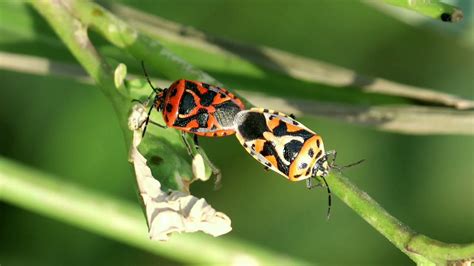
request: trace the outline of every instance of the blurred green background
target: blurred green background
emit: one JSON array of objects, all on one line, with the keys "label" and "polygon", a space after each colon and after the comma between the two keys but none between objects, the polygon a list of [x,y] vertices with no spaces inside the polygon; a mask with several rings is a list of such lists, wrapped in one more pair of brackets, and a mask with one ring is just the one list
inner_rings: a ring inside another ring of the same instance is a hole
[{"label": "blurred green background", "polygon": [[[417,26],[409,25],[357,1],[203,0],[168,0],[152,1],[120,0],[123,4],[187,25],[191,25],[210,34],[252,44],[261,44],[346,67],[365,74],[454,94],[474,100],[474,57],[472,15],[473,3],[469,0],[454,2],[465,11],[464,23],[440,26],[437,22],[425,22]],[[322,190],[307,191],[303,183],[290,183],[274,173],[267,172],[242,149],[235,138],[201,139],[201,144],[224,175],[223,188],[213,192],[211,182],[193,184],[192,194],[203,197],[215,207],[231,217],[233,231],[223,238],[240,238],[278,252],[320,264],[382,264],[405,265],[412,262],[338,199],[334,199],[332,219],[325,221],[326,193]],[[365,164],[346,170],[346,175],[363,190],[373,197],[393,215],[417,231],[444,242],[467,243],[474,240],[474,174],[474,139],[469,136],[416,136],[382,132],[332,120],[301,117],[301,121],[324,137],[326,148],[338,150],[338,163],[342,164],[366,158]],[[0,154],[91,189],[125,199],[139,206],[121,132],[111,105],[97,88],[64,78],[28,75],[0,69]],[[0,265],[180,265],[172,261],[0,202]],[[33,9],[19,1],[5,0],[0,2],[0,51],[40,56],[71,63],[76,62],[41,17]],[[231,88],[249,84],[247,79],[202,67]],[[273,81],[263,76],[258,82],[271,86]]]}]

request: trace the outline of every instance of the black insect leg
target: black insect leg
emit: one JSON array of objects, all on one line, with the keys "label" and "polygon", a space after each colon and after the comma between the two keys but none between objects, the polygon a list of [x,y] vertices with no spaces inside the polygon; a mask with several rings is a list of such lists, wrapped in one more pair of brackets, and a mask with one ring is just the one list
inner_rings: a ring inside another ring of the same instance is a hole
[{"label": "black insect leg", "polygon": [[195,147],[197,149],[199,149],[199,146],[198,135],[194,134],[194,138],[193,136]]},{"label": "black insect leg", "polygon": [[330,217],[332,202],[332,200],[331,191],[327,182],[324,176],[320,177],[322,178],[327,189],[328,201],[327,215],[327,219],[331,218]]},{"label": "black insect leg", "polygon": [[[215,177],[214,189],[217,190],[221,188],[222,186],[222,175],[220,169],[215,166],[209,159],[206,154],[202,153],[201,154],[205,162],[211,169],[212,173]],[[186,133],[182,131],[182,137],[187,149],[189,155],[193,158],[194,158],[193,150],[192,150],[191,146],[187,140],[186,137]],[[195,148],[199,150],[198,140],[197,135],[194,135],[194,140]]]},{"label": "black insect leg", "polygon": [[306,179],[306,185],[307,189],[312,189],[313,187],[312,181],[313,182],[312,177],[311,176],[310,178]]},{"label": "black insect leg", "polygon": [[182,130],[181,135],[187,149],[188,154],[193,158],[194,156],[193,157],[193,152],[191,146],[187,140],[186,135],[187,134],[183,131]]},{"label": "black insect leg", "polygon": [[167,126],[165,125],[160,124],[157,122],[155,122],[151,120],[149,120],[149,124],[150,123],[157,126],[161,128],[167,128]]},{"label": "black insect leg", "polygon": [[[321,176],[322,180],[323,180],[327,190],[328,200],[327,219],[329,219],[331,210],[332,202],[331,191],[327,182],[324,176]],[[309,189],[311,189],[315,187],[322,187],[322,184],[320,183],[316,184],[318,185],[313,185],[313,178],[311,177],[307,179],[306,180],[306,187]]]},{"label": "black insect leg", "polygon": [[148,114],[147,112],[147,117],[144,123],[145,123],[145,125],[143,129],[142,135],[142,139],[145,135],[146,131],[149,121],[150,123],[150,119],[151,111],[152,111],[154,106],[152,105],[149,109]]}]

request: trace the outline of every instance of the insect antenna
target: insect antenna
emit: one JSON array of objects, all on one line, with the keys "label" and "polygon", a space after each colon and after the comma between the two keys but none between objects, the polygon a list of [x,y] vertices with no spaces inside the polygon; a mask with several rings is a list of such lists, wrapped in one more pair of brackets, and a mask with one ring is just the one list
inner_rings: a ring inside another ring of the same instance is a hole
[{"label": "insect antenna", "polygon": [[141,64],[143,71],[148,83],[152,89],[153,91],[147,99],[147,104],[153,94],[155,94],[153,93],[157,94],[164,90],[160,88],[155,88],[151,82],[150,78],[147,71],[146,70],[145,65],[143,60],[142,59]]},{"label": "insect antenna", "polygon": [[334,165],[331,167],[339,171],[340,172],[344,169],[352,167],[357,165],[365,161],[365,159],[363,159],[356,162],[352,163],[351,163],[347,165],[341,166]]},{"label": "insect antenna", "polygon": [[[147,106],[150,100],[154,93],[156,95],[162,91],[163,91],[163,89],[154,87],[146,70],[145,65],[143,60],[141,60],[141,64],[143,71],[148,83],[152,89],[153,91],[147,98],[145,106],[146,104]],[[150,118],[151,112],[153,109],[154,105],[152,104],[149,109],[145,123],[145,125],[142,134],[142,138],[145,135],[148,123],[150,122]]]},{"label": "insect antenna", "polygon": [[321,176],[324,182],[327,189],[328,197],[328,204],[327,215],[327,219],[331,218],[330,217],[330,214],[331,210],[332,200],[331,191],[327,182],[324,176]]}]

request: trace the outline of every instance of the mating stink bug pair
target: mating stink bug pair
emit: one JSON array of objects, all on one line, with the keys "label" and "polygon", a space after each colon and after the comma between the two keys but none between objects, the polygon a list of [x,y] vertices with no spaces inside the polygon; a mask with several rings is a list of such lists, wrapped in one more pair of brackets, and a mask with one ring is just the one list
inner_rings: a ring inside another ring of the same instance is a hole
[{"label": "mating stink bug pair", "polygon": [[[325,152],[324,146],[321,136],[315,133],[291,117],[279,112],[258,108],[246,110],[241,100],[236,97],[225,89],[195,81],[185,80],[177,80],[168,89],[155,89],[151,83],[142,62],[143,68],[148,81],[155,94],[154,103],[150,108],[143,133],[145,133],[151,111],[153,107],[162,112],[166,126],[157,124],[162,127],[170,127],[180,130],[190,153],[189,145],[184,137],[186,133],[194,134],[195,145],[197,145],[197,136],[218,137],[236,134],[239,141],[251,156],[264,165],[266,170],[270,169],[282,175],[291,181],[297,181],[306,180],[308,188],[313,188],[313,178],[319,177],[324,181],[328,194],[328,218],[331,205],[331,193],[325,178],[331,168],[335,168],[333,163],[336,156],[336,151]],[[332,163],[327,162],[331,155],[333,156]]]}]

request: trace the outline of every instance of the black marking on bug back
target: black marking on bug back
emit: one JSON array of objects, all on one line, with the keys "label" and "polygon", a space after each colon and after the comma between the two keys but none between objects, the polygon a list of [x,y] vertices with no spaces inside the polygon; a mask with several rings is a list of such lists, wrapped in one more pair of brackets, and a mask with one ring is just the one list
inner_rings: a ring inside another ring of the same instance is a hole
[{"label": "black marking on bug back", "polygon": [[278,126],[273,129],[273,134],[278,137],[280,137],[288,134],[286,123],[281,120],[280,119]]},{"label": "black marking on bug back", "polygon": [[317,154],[315,158],[319,158],[321,156],[322,152],[322,150],[320,150]]},{"label": "black marking on bug back", "polygon": [[280,120],[278,126],[273,129],[273,134],[278,137],[287,136],[295,136],[302,137],[304,140],[305,141],[313,136],[314,134],[306,130],[302,129],[298,131],[292,132],[288,132],[287,123],[282,120]]},{"label": "black marking on bug back", "polygon": [[[201,109],[199,109],[198,113],[189,117],[185,118],[179,118],[178,116],[173,125],[173,126],[180,127],[186,127],[188,123],[194,120],[198,120],[198,124],[200,119],[203,120],[206,116],[204,115],[203,117],[203,113],[205,113],[207,116],[206,121],[207,121],[208,115],[207,110],[203,108]],[[204,126],[207,127],[207,126],[208,125]],[[192,132],[197,132],[195,131],[194,131]]]},{"label": "black marking on bug back", "polygon": [[274,158],[276,158],[278,170],[287,175],[289,174],[289,167],[282,161],[277,152],[275,148],[270,141],[266,141],[263,146],[263,148],[261,152],[260,152],[262,156],[274,156]]},{"label": "black marking on bug back", "polygon": [[215,91],[209,90],[205,93],[201,95],[200,96],[200,104],[205,107],[210,106],[214,100],[214,99],[217,94]]},{"label": "black marking on bug back", "polygon": [[262,113],[252,112],[248,112],[244,119],[238,127],[239,132],[245,140],[263,139],[263,133],[269,131],[266,121],[265,117]]},{"label": "black marking on bug back", "polygon": [[201,83],[201,86],[207,89],[211,88],[210,87],[210,85],[206,83]]},{"label": "black marking on bug back", "polygon": [[284,146],[284,150],[283,155],[284,153],[284,158],[291,163],[293,162],[293,161],[297,156],[303,146],[303,143],[299,141],[295,140],[291,140],[291,141],[285,144]]},{"label": "black marking on bug back", "polygon": [[168,90],[168,93],[170,93],[170,97],[172,97],[176,96],[177,92],[178,91],[176,87],[173,87],[169,89],[166,89],[165,88],[164,93],[166,93],[166,90]]},{"label": "black marking on bug back", "polygon": [[237,104],[232,101],[226,101],[222,103],[214,106],[216,111],[213,114],[218,122],[218,123],[224,127],[232,127],[233,125],[234,119],[236,114],[241,111],[241,109]]},{"label": "black marking on bug back", "polygon": [[190,90],[194,92],[198,95],[200,95],[200,93],[198,89],[197,84],[194,83],[194,82],[186,80],[185,83],[185,89],[186,89]]},{"label": "black marking on bug back", "polygon": [[314,151],[311,147],[308,151],[308,153],[309,157],[313,158],[314,154]]},{"label": "black marking on bug back", "polygon": [[192,94],[188,92],[185,91],[182,96],[180,100],[179,110],[179,114],[188,114],[197,106],[194,100],[194,98]]},{"label": "black marking on bug back", "polygon": [[166,111],[169,112],[171,112],[173,107],[172,104],[168,103],[167,103],[166,107]]},{"label": "black marking on bug back", "polygon": [[316,143],[318,148],[320,147],[320,139],[317,139]]}]

